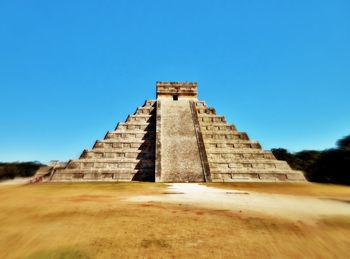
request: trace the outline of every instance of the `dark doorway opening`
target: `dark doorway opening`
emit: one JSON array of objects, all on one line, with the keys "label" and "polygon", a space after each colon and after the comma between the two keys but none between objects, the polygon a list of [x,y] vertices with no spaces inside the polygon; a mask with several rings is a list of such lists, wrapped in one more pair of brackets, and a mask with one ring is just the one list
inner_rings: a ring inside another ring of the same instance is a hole
[{"label": "dark doorway opening", "polygon": [[178,100],[178,95],[173,95],[173,100],[176,101]]}]

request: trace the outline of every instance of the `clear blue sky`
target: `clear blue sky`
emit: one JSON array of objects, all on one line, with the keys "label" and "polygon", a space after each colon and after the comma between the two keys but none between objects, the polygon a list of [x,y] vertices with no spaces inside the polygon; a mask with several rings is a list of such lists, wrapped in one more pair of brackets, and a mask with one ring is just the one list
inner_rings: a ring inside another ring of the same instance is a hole
[{"label": "clear blue sky", "polygon": [[126,0],[122,1],[71,1],[31,1],[1,0],[0,8],[0,161],[15,161],[38,160],[44,162],[54,159],[65,160],[78,157],[84,148],[91,148],[96,139],[102,139],[107,130],[113,130],[118,121],[122,121],[147,99],[155,99],[155,81],[197,81],[199,85],[199,97],[222,114],[241,131],[246,131],[252,139],[259,140],[265,149],[283,147],[293,151],[305,149],[323,149],[333,147],[336,140],[350,133],[350,1],[346,0],[234,1],[183,0],[169,1]]}]

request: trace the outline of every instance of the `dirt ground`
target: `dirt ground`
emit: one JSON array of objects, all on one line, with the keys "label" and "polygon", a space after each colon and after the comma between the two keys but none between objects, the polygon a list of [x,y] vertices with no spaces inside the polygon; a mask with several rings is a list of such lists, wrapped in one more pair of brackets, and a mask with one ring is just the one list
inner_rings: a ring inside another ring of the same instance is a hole
[{"label": "dirt ground", "polygon": [[350,258],[350,187],[320,185],[316,184],[301,185],[279,184],[212,184],[208,185],[188,184],[176,184],[172,185],[149,183],[100,183],[54,184],[17,185],[0,185],[0,258],[187,258],[191,257],[206,258]]},{"label": "dirt ground", "polygon": [[[241,183],[239,188],[235,189],[235,185],[230,184],[225,186],[225,184],[207,184],[207,186],[193,183],[175,183],[168,185],[168,191],[162,193],[168,195],[144,196],[133,196],[128,200],[142,202],[153,202],[178,203],[210,209],[233,210],[246,211],[252,213],[259,213],[267,216],[293,220],[298,220],[311,223],[326,216],[331,217],[341,215],[350,216],[350,204],[347,203],[350,196],[346,196],[349,190],[346,188],[336,196],[311,196],[316,194],[310,190],[310,195],[306,196],[307,193],[304,190],[304,196],[300,195],[291,195],[291,190],[287,191],[288,188],[297,190],[306,186],[301,184],[297,186],[289,185],[285,185],[282,190],[289,195],[284,195],[278,194],[278,184],[271,185],[266,185],[264,188],[270,191],[276,186],[275,193],[264,193],[263,187],[256,186],[254,183],[246,184],[247,190]],[[247,189],[253,189],[254,186],[259,188],[259,192],[252,191]],[[316,185],[306,185],[312,189]],[[332,187],[338,191],[342,188]],[[316,186],[321,190],[323,186]],[[219,186],[225,188],[217,188]]]}]

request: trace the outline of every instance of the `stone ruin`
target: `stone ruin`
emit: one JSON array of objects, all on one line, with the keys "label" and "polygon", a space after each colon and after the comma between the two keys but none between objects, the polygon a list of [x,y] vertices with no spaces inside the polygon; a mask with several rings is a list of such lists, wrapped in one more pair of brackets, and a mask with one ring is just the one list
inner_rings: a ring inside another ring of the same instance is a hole
[{"label": "stone ruin", "polygon": [[46,179],[55,182],[88,181],[144,181],[167,182],[196,182],[285,181],[306,181],[302,172],[292,170],[286,162],[277,160],[271,152],[263,150],[258,142],[250,140],[246,133],[237,131],[235,126],[227,123],[224,116],[217,115],[215,109],[207,106],[205,102],[197,100],[197,83],[185,82],[157,82],[157,100],[146,100],[144,105],[138,108],[134,114],[127,117],[126,121],[118,124],[115,130],[107,132],[104,139],[96,141],[91,150],[84,150],[79,159],[71,160],[64,166],[55,167],[50,169]]}]

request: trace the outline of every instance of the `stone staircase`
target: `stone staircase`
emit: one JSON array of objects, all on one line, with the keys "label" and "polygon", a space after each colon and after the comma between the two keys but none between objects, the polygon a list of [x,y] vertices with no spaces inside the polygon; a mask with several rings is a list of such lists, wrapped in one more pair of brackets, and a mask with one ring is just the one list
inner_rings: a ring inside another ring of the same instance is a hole
[{"label": "stone staircase", "polygon": [[190,102],[189,100],[180,100],[176,101],[168,100],[158,100],[157,119],[159,122],[157,130],[157,143],[161,143],[158,146],[157,158],[159,167],[158,169],[157,180],[161,182],[203,182],[205,181],[203,173],[197,140],[195,133],[195,129],[192,116]]}]

